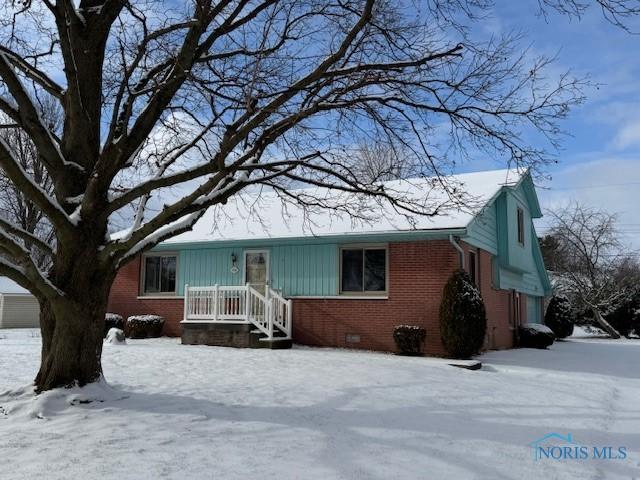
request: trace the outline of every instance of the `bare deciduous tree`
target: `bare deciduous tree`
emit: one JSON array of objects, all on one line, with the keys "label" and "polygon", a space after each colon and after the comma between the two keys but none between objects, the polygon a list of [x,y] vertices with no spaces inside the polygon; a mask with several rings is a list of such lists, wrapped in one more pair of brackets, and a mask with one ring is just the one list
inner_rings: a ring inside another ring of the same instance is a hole
[{"label": "bare deciduous tree", "polygon": [[[343,153],[364,137],[404,149],[403,168],[440,179],[433,187],[448,190],[448,206],[460,206],[465,197],[442,177],[468,148],[526,167],[549,161],[548,148],[556,146],[562,133],[557,123],[582,97],[583,82],[566,74],[554,79],[544,78],[549,58],[534,58],[520,47],[517,36],[486,39],[472,37],[472,24],[481,20],[490,0],[428,0],[420,4],[383,0],[181,0],[177,1],[123,0],[5,1],[0,8],[0,110],[31,140],[54,188],[42,189],[32,174],[22,168],[14,146],[0,138],[0,166],[14,187],[37,206],[55,231],[55,243],[11,224],[0,227],[0,272],[32,291],[41,300],[42,362],[35,383],[39,391],[74,383],[82,385],[100,378],[103,322],[110,286],[119,268],[163,240],[190,229],[208,207],[220,204],[252,185],[274,189],[290,202],[307,202],[290,189],[291,184],[304,184],[369,196],[410,215],[433,215],[444,206],[412,201],[356,175]],[[37,102],[46,97],[58,103],[64,114],[61,132],[51,129],[39,113]],[[125,233],[110,237],[109,227],[116,215],[133,206],[135,213]],[[32,256],[27,244],[34,243],[52,258],[51,268],[44,272]],[[523,140],[535,132],[547,142],[534,147]],[[357,207],[344,205],[343,209],[358,217]],[[542,8],[561,10],[559,0]],[[600,4],[622,5],[628,2],[600,0]],[[315,207],[324,205],[325,197],[312,201]]]},{"label": "bare deciduous tree", "polygon": [[605,320],[603,313],[615,309],[618,303],[625,300],[636,288],[634,275],[625,276],[620,274],[632,267],[616,227],[616,215],[579,204],[574,204],[567,207],[549,211],[551,222],[549,234],[555,241],[555,267],[558,281],[556,287],[578,303],[578,308],[591,310],[597,323],[614,338],[620,338],[619,332]]},{"label": "bare deciduous tree", "polygon": [[404,160],[410,153],[398,148],[392,144],[388,144],[380,141],[376,141],[371,143],[361,143],[351,154],[354,174],[364,182],[371,183],[395,180],[409,177],[413,173],[408,170],[411,165],[405,164]]},{"label": "bare deciduous tree", "polygon": [[[46,217],[36,203],[27,195],[15,186],[11,179],[0,170],[0,224],[6,228],[17,227],[41,239],[48,245],[52,245],[55,240],[54,232]],[[42,163],[39,158],[37,149],[25,131],[17,127],[12,127],[11,119],[5,118],[1,121],[5,126],[0,132],[0,137],[11,149],[21,168],[48,194],[53,194],[53,186],[47,170]],[[52,132],[59,133],[61,125],[61,110],[60,105],[46,96],[43,103],[37,104],[42,120]],[[51,261],[50,255],[32,241],[26,240],[24,244],[31,254],[39,268],[44,269],[48,267]]]}]

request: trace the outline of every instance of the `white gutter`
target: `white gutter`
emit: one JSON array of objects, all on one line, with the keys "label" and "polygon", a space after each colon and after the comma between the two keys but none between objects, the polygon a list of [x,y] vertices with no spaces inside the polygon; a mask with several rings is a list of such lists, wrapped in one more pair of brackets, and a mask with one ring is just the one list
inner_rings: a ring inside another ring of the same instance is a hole
[{"label": "white gutter", "polygon": [[460,269],[464,269],[465,264],[465,260],[464,251],[461,246],[457,243],[453,235],[451,233],[449,236],[449,241],[459,253],[460,261]]}]

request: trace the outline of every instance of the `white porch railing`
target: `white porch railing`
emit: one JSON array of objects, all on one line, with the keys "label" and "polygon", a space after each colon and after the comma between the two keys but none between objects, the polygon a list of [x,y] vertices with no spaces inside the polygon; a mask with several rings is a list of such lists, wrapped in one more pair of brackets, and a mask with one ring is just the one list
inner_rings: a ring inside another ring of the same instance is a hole
[{"label": "white porch railing", "polygon": [[242,286],[223,286],[217,285],[205,287],[191,287],[187,284],[184,289],[184,321],[231,323],[252,323],[271,340],[279,332],[283,333],[287,339],[291,339],[292,302],[267,286],[264,295],[259,292],[249,284]]}]

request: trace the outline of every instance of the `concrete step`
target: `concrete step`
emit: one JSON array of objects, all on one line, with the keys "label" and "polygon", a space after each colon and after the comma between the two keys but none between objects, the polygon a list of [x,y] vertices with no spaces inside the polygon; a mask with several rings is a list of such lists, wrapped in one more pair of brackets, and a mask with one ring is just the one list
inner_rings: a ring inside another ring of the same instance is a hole
[{"label": "concrete step", "polygon": [[[273,333],[274,337],[279,338],[286,337],[286,334],[280,330],[274,329]],[[262,331],[258,329],[255,329],[250,331],[251,334],[255,334],[265,336],[265,335]]]},{"label": "concrete step", "polygon": [[287,349],[291,348],[292,344],[292,339],[288,338],[280,331],[280,336],[275,336],[271,339],[266,338],[266,336],[261,330],[251,331],[250,340],[250,348],[258,348],[281,349]]},{"label": "concrete step", "polygon": [[260,345],[254,348],[282,349],[290,349],[292,346],[292,339],[288,338],[272,338],[274,339],[260,338],[258,344]]}]

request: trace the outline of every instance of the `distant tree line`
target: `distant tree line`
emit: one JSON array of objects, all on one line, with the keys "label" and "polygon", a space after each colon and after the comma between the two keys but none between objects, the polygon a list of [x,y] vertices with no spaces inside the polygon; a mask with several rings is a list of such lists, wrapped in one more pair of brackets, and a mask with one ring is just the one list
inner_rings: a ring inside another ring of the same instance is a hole
[{"label": "distant tree line", "polygon": [[617,227],[617,218],[615,214],[578,204],[572,205],[547,212],[552,222],[547,234],[539,239],[546,267],[550,274],[555,293],[567,296],[574,309],[576,322],[600,327],[613,337],[640,335],[640,264],[637,253],[630,250],[624,243]]}]

